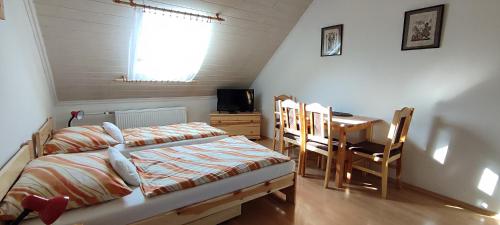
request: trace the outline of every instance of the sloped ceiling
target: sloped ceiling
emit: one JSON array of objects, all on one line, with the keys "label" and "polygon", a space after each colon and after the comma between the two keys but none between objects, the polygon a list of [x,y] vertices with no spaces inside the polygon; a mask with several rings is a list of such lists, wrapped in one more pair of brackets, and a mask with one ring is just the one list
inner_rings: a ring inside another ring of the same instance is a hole
[{"label": "sloped ceiling", "polygon": [[311,0],[145,0],[150,4],[159,4],[166,8],[182,10],[195,10],[213,14],[219,11],[227,21],[215,25],[207,55],[198,75],[192,83],[178,84],[124,83],[113,80],[127,73],[128,63],[128,46],[133,12],[130,7],[113,3],[112,0],[34,0],[42,35],[53,75],[57,97],[59,101],[157,97],[198,96],[214,95],[216,89],[224,87],[245,88],[250,85],[309,5]]}]

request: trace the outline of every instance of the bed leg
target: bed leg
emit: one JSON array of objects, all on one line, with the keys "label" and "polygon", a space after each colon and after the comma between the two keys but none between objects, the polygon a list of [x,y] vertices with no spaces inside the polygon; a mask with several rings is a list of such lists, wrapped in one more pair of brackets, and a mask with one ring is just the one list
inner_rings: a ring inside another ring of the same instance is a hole
[{"label": "bed leg", "polygon": [[281,192],[284,194],[285,194],[286,200],[286,202],[293,204],[295,204],[296,196],[296,189],[297,175],[295,172],[294,183],[292,186],[285,188],[280,191]]}]

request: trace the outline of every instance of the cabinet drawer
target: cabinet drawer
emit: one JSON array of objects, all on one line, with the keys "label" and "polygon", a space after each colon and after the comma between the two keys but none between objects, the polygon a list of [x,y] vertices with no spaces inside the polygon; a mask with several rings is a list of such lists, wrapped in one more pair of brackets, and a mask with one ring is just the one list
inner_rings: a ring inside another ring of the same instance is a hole
[{"label": "cabinet drawer", "polygon": [[243,135],[250,139],[260,139],[260,132],[261,114],[259,113],[230,114],[219,113],[214,113],[210,115],[210,125],[216,127],[225,131],[231,136],[238,135]]},{"label": "cabinet drawer", "polygon": [[216,127],[225,131],[228,132],[229,135],[236,135],[255,136],[260,136],[260,124],[256,124],[258,125],[248,126],[228,125],[224,125],[216,126]]},{"label": "cabinet drawer", "polygon": [[261,119],[259,115],[251,115],[247,116],[213,116],[211,117],[211,121],[218,123],[231,122],[249,122],[251,123],[256,122],[260,122]]}]

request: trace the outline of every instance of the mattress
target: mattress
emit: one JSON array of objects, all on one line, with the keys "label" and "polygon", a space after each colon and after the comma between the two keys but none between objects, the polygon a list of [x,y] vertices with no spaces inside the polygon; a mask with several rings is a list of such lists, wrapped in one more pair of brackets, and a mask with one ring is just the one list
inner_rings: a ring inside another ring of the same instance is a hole
[{"label": "mattress", "polygon": [[[139,187],[136,187],[131,194],[120,199],[113,200],[102,204],[89,207],[72,210],[65,213],[54,223],[55,225],[76,224],[81,223],[87,225],[114,224],[113,225],[127,224],[135,222],[160,214],[203,201],[242,189],[251,186],[292,173],[295,169],[295,161],[287,161],[289,162],[274,165],[214,182],[188,189],[150,198],[146,198]],[[39,225],[44,224],[37,218],[22,222],[23,225]]]}]

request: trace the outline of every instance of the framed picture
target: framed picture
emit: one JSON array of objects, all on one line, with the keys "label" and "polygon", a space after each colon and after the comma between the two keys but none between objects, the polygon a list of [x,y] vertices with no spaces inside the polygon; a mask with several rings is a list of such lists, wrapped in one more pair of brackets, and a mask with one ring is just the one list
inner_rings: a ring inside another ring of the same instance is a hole
[{"label": "framed picture", "polygon": [[440,46],[441,34],[444,10],[444,5],[438,5],[431,7],[409,11],[405,12],[403,36],[402,46],[402,50],[408,50],[432,48],[439,48]]},{"label": "framed picture", "polygon": [[5,9],[4,4],[4,0],[0,0],[0,20],[5,20],[4,7]]},{"label": "framed picture", "polygon": [[343,32],[343,24],[339,24],[341,25],[338,25],[327,27],[322,28],[321,37],[321,56],[335,56],[340,55],[342,54]]}]

